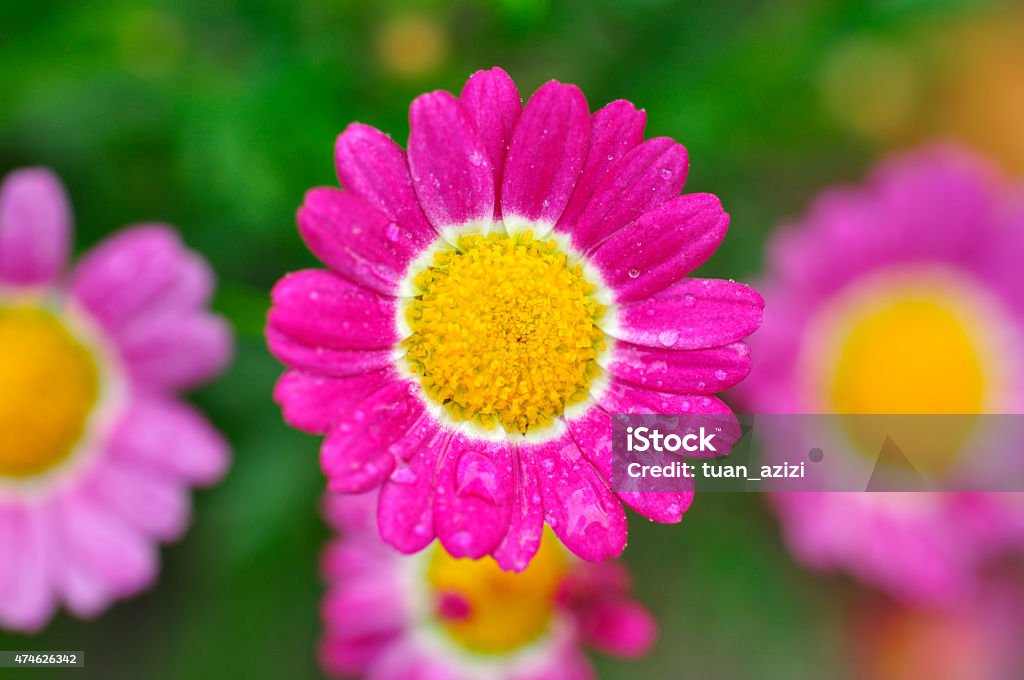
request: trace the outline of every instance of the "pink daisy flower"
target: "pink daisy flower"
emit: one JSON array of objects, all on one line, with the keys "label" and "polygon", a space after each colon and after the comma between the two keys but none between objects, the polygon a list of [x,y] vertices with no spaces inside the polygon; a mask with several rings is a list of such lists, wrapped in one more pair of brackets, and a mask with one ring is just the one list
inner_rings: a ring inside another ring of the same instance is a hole
[{"label": "pink daisy flower", "polygon": [[630,658],[644,655],[654,642],[656,626],[649,612],[628,597],[630,577],[619,563],[592,564],[575,559],[547,529],[534,559],[522,573],[503,571],[491,557],[475,560],[453,558],[439,544],[413,556],[403,556],[381,541],[375,526],[373,494],[358,496],[329,495],[326,506],[327,519],[341,534],[325,552],[321,568],[331,587],[321,607],[325,630],[320,646],[321,663],[328,674],[392,680],[489,678],[493,680],[572,680],[594,677],[582,647],[587,644],[611,655]]},{"label": "pink daisy flower", "polygon": [[[1024,210],[989,171],[973,160],[949,149],[933,149],[888,162],[861,188],[830,190],[820,197],[804,220],[778,234],[772,245],[768,276],[763,286],[770,304],[757,346],[763,361],[741,390],[746,404],[754,413],[944,414],[1020,413],[1024,404],[1024,368],[1019,351],[1024,334],[1024,268]],[[906,601],[933,602],[967,597],[975,587],[977,568],[1019,538],[1024,504],[1017,494],[878,493],[782,494],[773,497],[792,551],[805,563],[819,569],[842,568]],[[949,451],[933,448],[929,459],[915,461],[937,471],[958,470],[957,465],[970,465],[970,453],[951,446]],[[859,456],[857,443],[848,438],[847,449],[826,454]],[[769,445],[807,451],[798,443],[778,441]]]},{"label": "pink daisy flower", "polygon": [[157,542],[178,539],[188,524],[190,486],[214,483],[228,465],[228,446],[200,414],[174,397],[177,391],[207,379],[227,363],[232,348],[228,327],[205,309],[214,281],[205,261],[182,245],[172,228],[159,225],[137,226],[115,235],[86,254],[71,273],[63,274],[72,238],[70,206],[58,178],[44,169],[27,169],[8,174],[0,188],[0,402],[0,627],[29,631],[45,625],[61,602],[78,616],[94,616],[115,600],[138,592],[152,584],[158,571]]},{"label": "pink daisy flower", "polygon": [[523,108],[513,81],[497,68],[473,74],[458,97],[442,90],[422,95],[411,104],[408,155],[382,131],[354,123],[336,140],[337,171],[344,189],[312,189],[298,212],[298,226],[309,247],[331,269],[292,273],[275,286],[267,331],[270,349],[288,368],[274,394],[289,425],[326,436],[320,459],[332,491],[355,493],[381,488],[378,518],[382,539],[407,554],[423,549],[436,537],[457,558],[492,554],[505,569],[522,570],[539,545],[545,521],[576,556],[595,561],[619,555],[627,542],[623,501],[653,521],[679,522],[692,493],[612,493],[611,413],[731,413],[713,394],[743,380],[751,365],[743,339],[759,325],[763,301],[753,290],[734,282],[684,278],[711,255],[725,236],[729,220],[716,197],[706,194],[680,195],[689,165],[684,147],[667,138],[642,139],[646,115],[625,101],[615,101],[592,115],[579,88],[552,81],[540,88]]}]

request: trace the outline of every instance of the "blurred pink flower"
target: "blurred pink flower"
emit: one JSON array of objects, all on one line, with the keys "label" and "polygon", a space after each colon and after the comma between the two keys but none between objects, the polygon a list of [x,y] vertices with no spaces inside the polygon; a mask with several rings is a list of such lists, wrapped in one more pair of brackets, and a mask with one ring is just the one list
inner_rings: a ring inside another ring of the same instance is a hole
[{"label": "blurred pink flower", "polygon": [[88,252],[68,276],[63,274],[72,238],[71,210],[61,182],[46,169],[27,169],[8,174],[0,188],[0,401],[0,627],[31,631],[45,625],[61,602],[79,616],[92,617],[114,601],[152,585],[158,570],[157,542],[177,539],[189,524],[189,486],[213,483],[224,473],[229,455],[226,443],[201,415],[175,397],[176,391],[198,384],[223,368],[231,355],[231,335],[224,322],[206,310],[214,279],[204,260],[184,247],[172,229],[158,224],[128,228]]},{"label": "blurred pink flower", "polygon": [[1014,580],[996,576],[980,590],[975,598],[952,608],[936,609],[905,608],[888,601],[871,601],[856,618],[853,634],[856,677],[866,680],[916,680],[923,677],[932,680],[1004,680],[1021,677],[1024,672],[1024,620],[1020,615],[1024,602],[1024,593]]},{"label": "blurred pink flower", "polygon": [[401,555],[380,540],[375,524],[376,493],[359,496],[327,496],[326,517],[341,534],[326,550],[321,567],[331,587],[321,607],[326,631],[319,648],[323,666],[330,674],[393,680],[424,678],[516,680],[570,680],[593,677],[593,672],[582,650],[585,643],[616,657],[638,657],[647,653],[656,635],[656,624],[646,609],[628,597],[630,577],[619,563],[589,564],[574,557],[546,530],[536,557],[522,573],[504,572],[490,556],[475,560],[452,558],[438,543],[413,556]]},{"label": "blurred pink flower", "polygon": [[[1024,213],[1014,194],[976,160],[949,149],[931,149],[885,163],[862,188],[826,190],[803,221],[780,232],[772,242],[767,277],[763,284],[769,308],[755,346],[761,360],[739,395],[750,411],[765,413],[943,414],[1020,413],[1024,404],[1024,367],[1019,350],[1024,334]],[[821,569],[841,568],[905,601],[934,603],[970,597],[980,565],[1019,541],[1024,504],[1016,494],[871,493],[783,493],[773,496],[790,548],[806,565]],[[935,450],[930,464],[940,468],[957,463]]]},{"label": "blurred pink flower", "polygon": [[274,394],[289,425],[326,436],[320,462],[334,492],[359,493],[380,487],[379,524],[383,539],[406,554],[424,549],[436,536],[455,557],[494,556],[504,569],[523,570],[537,549],[545,522],[575,555],[594,562],[619,555],[627,542],[624,503],[659,522],[679,522],[693,493],[611,492],[611,412],[732,413],[713,394],[741,381],[750,369],[747,348],[740,341],[759,325],[763,302],[756,292],[735,282],[684,278],[712,254],[725,236],[729,218],[714,195],[680,195],[689,165],[684,147],[665,137],[642,141],[646,114],[619,100],[592,114],[579,88],[552,81],[541,87],[523,108],[514,82],[499,68],[472,75],[458,98],[442,90],[422,95],[411,105],[408,155],[383,132],[354,123],[336,141],[337,172],[346,190],[320,187],[309,192],[298,214],[299,229],[312,251],[331,269],[292,273],[275,286],[267,331],[270,350],[289,367]]}]

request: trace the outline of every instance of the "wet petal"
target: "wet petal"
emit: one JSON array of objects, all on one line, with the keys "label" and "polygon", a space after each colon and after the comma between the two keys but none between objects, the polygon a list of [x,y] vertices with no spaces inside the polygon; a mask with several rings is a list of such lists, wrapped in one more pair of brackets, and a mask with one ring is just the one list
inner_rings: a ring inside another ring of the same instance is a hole
[{"label": "wet petal", "polygon": [[467,224],[489,225],[494,213],[495,198],[494,173],[488,153],[477,133],[476,127],[461,102],[449,92],[437,91],[419,96],[410,107],[409,161],[415,190],[425,214],[438,232],[450,237]]},{"label": "wet petal", "polygon": [[630,224],[642,215],[680,194],[685,183],[688,167],[688,158],[684,147],[671,139],[662,137],[648,140],[634,148],[612,167],[591,198],[572,232],[572,243],[580,250],[585,252],[596,246],[609,236]]},{"label": "wet petal", "polygon": [[512,234],[532,229],[536,237],[542,235],[554,227],[567,204],[578,180],[586,156],[590,124],[587,101],[577,87],[549,81],[531,97],[524,110],[514,133],[505,166],[501,198],[505,227]]},{"label": "wet petal", "polygon": [[715,196],[708,194],[689,194],[674,199],[643,215],[632,224],[611,236],[599,246],[592,256],[592,260],[602,272],[605,282],[613,288],[618,302],[626,303],[648,297],[681,279],[706,261],[723,240],[728,227],[728,216]]},{"label": "wet petal", "polygon": [[[505,71],[498,67],[487,70],[476,71],[463,88],[460,98],[466,111],[476,127],[479,139],[486,150],[494,173],[495,185],[495,196],[499,196],[506,157],[515,127],[522,110],[522,104],[514,82]],[[494,219],[501,219],[501,205],[495,201]]]},{"label": "wet petal", "polygon": [[541,469],[541,483],[546,522],[573,553],[586,560],[597,562],[617,557],[625,547],[627,535],[626,518],[622,505],[610,491],[604,479],[585,457],[570,437],[562,437],[536,446],[534,452]]},{"label": "wet petal", "polygon": [[422,443],[412,454],[407,463],[398,465],[382,488],[379,498],[377,516],[381,539],[403,553],[410,554],[423,549],[434,539],[434,501],[435,475],[438,460],[447,447],[451,432],[441,428],[431,419],[424,419],[420,425],[429,432],[422,438]]},{"label": "wet petal", "polygon": [[688,278],[680,281],[648,298],[643,298],[619,307],[617,327],[605,328],[609,335],[633,344],[658,348],[685,350],[718,347],[736,342],[748,336],[760,326],[764,305],[762,297],[752,289],[742,284],[721,280]]},{"label": "wet petal", "polygon": [[368,396],[341,417],[324,442],[320,455],[321,466],[327,478],[330,492],[361,493],[381,485],[394,470],[399,442],[409,436],[410,429],[424,414],[423,405],[415,394],[415,387],[409,381],[394,381]]},{"label": "wet petal", "polygon": [[593,114],[591,121],[587,157],[575,189],[556,226],[557,231],[567,233],[574,229],[580,216],[603,180],[619,160],[629,151],[642,142],[646,116],[644,110],[637,110],[633,104],[625,100],[615,100]]},{"label": "wet petal", "polygon": [[508,531],[512,505],[511,494],[513,483],[511,447],[506,441],[495,442],[470,438],[460,431],[451,439],[438,471],[434,512],[434,523],[437,534],[445,548],[455,557],[469,557],[475,559],[491,553],[498,547]]}]

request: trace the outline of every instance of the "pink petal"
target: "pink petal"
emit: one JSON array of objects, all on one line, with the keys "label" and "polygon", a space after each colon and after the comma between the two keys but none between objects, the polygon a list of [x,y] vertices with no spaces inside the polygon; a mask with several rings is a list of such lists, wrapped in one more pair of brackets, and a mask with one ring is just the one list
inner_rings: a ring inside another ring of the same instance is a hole
[{"label": "pink petal", "polygon": [[96,616],[106,609],[116,596],[113,589],[88,565],[75,560],[66,560],[59,571],[59,589],[65,600],[67,608],[77,616],[88,619]]},{"label": "pink petal", "polygon": [[47,507],[0,508],[0,536],[6,534],[6,547],[10,548],[10,560],[0,578],[0,626],[25,632],[35,632],[45,625],[53,615],[56,603],[52,576],[59,562],[59,556],[55,554],[53,539],[53,523]]},{"label": "pink petal", "polygon": [[72,295],[108,330],[115,334],[145,320],[149,316],[160,316],[172,311],[184,313],[198,309],[208,302],[213,286],[213,276],[204,260],[185,248],[173,228],[165,225],[143,225],[128,228],[103,241],[80,260],[72,275]]},{"label": "pink petal", "polygon": [[612,457],[612,425],[611,416],[600,407],[591,407],[580,417],[566,420],[569,432],[576,444],[590,462],[609,483],[612,479],[613,464]]},{"label": "pink petal", "polygon": [[498,547],[508,531],[512,505],[512,461],[511,448],[507,441],[489,441],[472,439],[459,431],[452,437],[438,470],[434,508],[434,526],[440,540],[449,553],[456,558],[467,557],[475,559],[491,553]]},{"label": "pink petal", "polygon": [[405,381],[394,381],[368,396],[351,411],[346,411],[324,442],[320,454],[321,467],[328,479],[328,490],[337,493],[362,493],[379,486],[391,475],[396,463],[395,447],[409,435],[411,427],[425,414],[423,404],[415,394],[412,383]]},{"label": "pink petal", "polygon": [[[461,92],[460,99],[469,117],[475,125],[480,140],[486,150],[494,172],[495,196],[500,194],[505,161],[514,130],[522,110],[522,104],[515,83],[507,73],[498,66],[488,70],[479,70],[471,76]],[[502,219],[500,205],[495,203],[494,219]]]},{"label": "pink petal", "polygon": [[[353,539],[353,534],[340,525],[333,525],[343,530],[345,538],[332,541],[321,555],[320,570],[323,577],[328,580],[350,579],[366,572],[376,570],[382,567],[381,556],[374,551],[367,549],[367,540]],[[374,511],[371,517],[373,523],[371,540],[381,549],[385,550],[393,557],[391,549],[380,542],[376,526],[376,514],[374,505]],[[352,495],[328,494],[332,498],[348,500]],[[378,496],[372,491],[369,495]]]},{"label": "pink petal", "polygon": [[327,635],[321,645],[321,660],[328,668],[348,674],[358,673],[400,635],[406,620],[407,605],[403,600],[404,594],[389,571],[379,569],[375,572],[363,572],[350,580],[336,582],[323,600],[321,613]]},{"label": "pink petal", "polygon": [[145,388],[160,390],[175,390],[191,387],[207,380],[221,371],[229,362],[234,349],[231,329],[223,319],[212,314],[197,312],[187,314],[170,312],[159,315],[150,315],[118,333],[118,343],[122,358],[134,383]]},{"label": "pink petal", "polygon": [[[376,511],[379,494],[371,493],[353,495],[326,493],[323,498],[322,511],[325,518],[331,526],[339,530],[346,538],[345,544],[350,545],[352,540],[359,540],[380,545],[377,535]],[[386,555],[391,555],[391,551],[381,548],[380,552]],[[373,559],[378,559],[381,555],[373,555]]]},{"label": "pink petal", "polygon": [[592,261],[601,269],[606,283],[614,289],[619,303],[624,303],[648,297],[681,279],[705,261],[717,248],[723,239],[728,227],[728,216],[715,196],[708,194],[688,194],[672,200],[638,218],[633,224],[611,236],[594,251]]},{"label": "pink petal", "polygon": [[90,495],[115,512],[126,523],[140,532],[162,541],[173,541],[181,537],[188,525],[190,514],[188,487],[176,479],[111,457],[99,463],[86,488]]},{"label": "pink petal", "polygon": [[455,96],[441,90],[419,96],[410,107],[409,163],[415,190],[423,210],[438,232],[472,222],[489,223],[494,213],[495,202],[493,169],[488,154],[466,109]]},{"label": "pink petal", "polygon": [[81,568],[86,569],[97,579],[102,580],[115,597],[123,597],[134,594],[151,586],[156,579],[158,568],[158,556],[154,546],[112,512],[80,494],[72,494],[61,499],[57,509],[62,527],[63,546],[68,559],[76,562]]},{"label": "pink petal", "polygon": [[343,377],[329,377],[292,370],[284,373],[275,386],[274,399],[282,408],[284,421],[293,427],[314,434],[326,434],[339,419],[345,416],[350,409],[371,393],[398,377],[390,368],[358,373]]},{"label": "pink petal", "polygon": [[598,650],[617,657],[636,658],[645,655],[653,645],[657,634],[657,625],[651,613],[636,602],[621,598],[596,603],[587,608],[581,622],[584,639]]},{"label": "pink petal", "polygon": [[334,638],[363,638],[367,636],[401,632],[409,603],[403,598],[405,594],[390,572],[379,570],[375,573],[364,573],[348,581],[335,583],[325,598],[321,612],[326,627]]},{"label": "pink petal", "polygon": [[644,111],[636,109],[633,104],[625,100],[615,100],[596,112],[591,119],[588,153],[577,185],[556,227],[558,232],[570,232],[575,228],[580,216],[586,208],[595,192],[609,172],[626,153],[642,142],[646,118]]},{"label": "pink petal", "polygon": [[363,676],[373,680],[471,680],[454,659],[443,653],[429,649],[415,635],[404,635],[392,645],[386,648],[383,654],[374,660]]},{"label": "pink petal", "polygon": [[506,229],[511,233],[532,230],[537,236],[545,233],[557,223],[578,181],[587,151],[590,124],[588,106],[583,94],[577,87],[550,81],[540,88],[529,100],[516,127],[506,161],[502,187],[501,201]]},{"label": "pink petal", "polygon": [[369,205],[354,195],[334,188],[320,187],[307,192],[302,206],[297,213],[299,231],[310,250],[324,263],[342,276],[359,285],[385,295],[393,295],[409,264],[422,250],[414,238],[406,238],[402,229],[384,213]]},{"label": "pink petal", "polygon": [[538,659],[537,663],[531,665],[510,675],[506,680],[596,680],[597,676],[586,655],[582,651],[578,639],[567,637],[563,640],[556,640],[553,648],[546,654],[546,658]]},{"label": "pink petal", "polygon": [[[610,413],[600,406],[588,410],[582,417],[566,421],[570,434],[578,447],[592,464],[609,483],[613,478],[612,425]],[[620,492],[616,494],[621,500],[646,518],[663,523],[675,523],[681,521],[682,515],[692,502],[693,492]],[[620,402],[612,402],[610,405],[618,409],[624,405]],[[625,411],[616,409],[612,413]]]},{"label": "pink petal", "polygon": [[648,298],[643,298],[621,306],[618,315],[618,327],[608,329],[609,334],[618,339],[638,345],[665,349],[688,350],[722,346],[736,342],[749,335],[760,326],[764,305],[764,301],[759,294],[747,286],[729,281],[709,279],[684,279]]},{"label": "pink petal", "polygon": [[193,484],[207,485],[218,481],[228,466],[230,455],[227,443],[201,414],[189,405],[170,399],[152,395],[145,397],[136,397],[112,433],[108,446],[113,455]]},{"label": "pink petal", "polygon": [[420,252],[438,237],[424,215],[415,194],[405,152],[402,148],[386,135],[373,127],[356,123],[349,126],[338,138],[335,149],[337,172],[341,185],[368,205],[377,209],[401,228],[401,237],[406,240],[412,251]]},{"label": "pink petal", "polygon": [[751,367],[748,347],[740,343],[718,348],[681,351],[639,346],[620,342],[614,348],[608,369],[610,373],[627,382],[657,390],[685,394],[714,394],[737,384],[747,376]]},{"label": "pink petal", "polygon": [[69,200],[59,178],[47,169],[33,168],[15,171],[7,175],[0,186],[0,282],[17,285],[37,285],[50,283],[58,276],[66,261],[70,250],[72,222]]},{"label": "pink petal", "polygon": [[517,447],[512,450],[513,477],[512,484],[512,510],[507,534],[497,549],[493,552],[493,557],[504,570],[520,572],[524,570],[539,548],[543,531],[543,504],[540,492],[538,463],[530,447]]},{"label": "pink petal", "polygon": [[381,296],[325,270],[306,270],[285,275],[274,287],[271,294],[272,306],[268,316],[269,326],[310,346],[337,349],[390,349],[398,340],[395,324],[396,307],[395,298]]},{"label": "pink petal", "polygon": [[[720,445],[716,454],[710,452],[703,454],[712,457],[725,455],[740,437],[742,433],[739,423],[731,409],[720,400],[711,396],[668,393],[629,384],[614,377],[609,386],[600,397],[599,405],[606,413],[647,414],[695,414],[708,416],[706,426],[720,428],[715,442]],[[691,454],[691,457],[698,457],[702,454]]]},{"label": "pink petal", "polygon": [[541,469],[541,483],[546,522],[569,549],[582,559],[597,562],[619,556],[625,547],[627,535],[626,518],[622,505],[610,491],[605,481],[582,453],[570,437],[566,436],[535,446],[534,453]]},{"label": "pink petal", "polygon": [[451,432],[433,424],[433,433],[423,438],[423,442],[412,455],[407,464],[399,465],[383,487],[379,497],[377,516],[381,539],[403,553],[410,554],[425,548],[435,537],[433,518],[435,475],[438,460],[447,447]]},{"label": "pink petal", "polygon": [[648,140],[631,150],[611,168],[594,193],[572,232],[572,240],[578,249],[585,252],[596,246],[609,236],[670,199],[679,195],[685,183],[688,167],[688,158],[685,148],[671,139],[662,137]]},{"label": "pink petal", "polygon": [[[21,510],[9,505],[0,504],[0,602],[3,602],[14,587],[14,579],[16,567],[15,557],[19,552],[19,540],[16,534],[16,517]],[[0,604],[0,612],[4,608]]]},{"label": "pink petal", "polygon": [[616,493],[619,499],[643,517],[658,523],[669,524],[679,523],[692,504],[694,496],[694,490],[685,491],[663,491],[651,492],[621,491]]},{"label": "pink petal", "polygon": [[344,377],[391,368],[394,364],[392,348],[371,350],[338,350],[326,348],[322,346],[312,346],[303,341],[283,333],[273,327],[268,327],[265,332],[269,349],[272,355],[288,367],[324,376]]},{"label": "pink petal", "polygon": [[375,659],[386,653],[387,649],[395,643],[395,635],[376,635],[353,638],[341,638],[329,635],[318,644],[318,655],[322,668],[331,676],[360,676],[365,668]]}]

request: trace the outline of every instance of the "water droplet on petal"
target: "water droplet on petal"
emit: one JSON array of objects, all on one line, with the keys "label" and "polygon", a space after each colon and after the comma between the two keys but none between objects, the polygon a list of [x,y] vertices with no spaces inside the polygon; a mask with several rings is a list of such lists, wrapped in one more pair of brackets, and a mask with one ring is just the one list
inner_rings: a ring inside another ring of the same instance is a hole
[{"label": "water droplet on petal", "polygon": [[634,279],[638,277],[640,273],[639,269],[633,268],[628,271],[628,275],[629,277]]},{"label": "water droplet on petal", "polygon": [[456,493],[462,497],[473,496],[492,504],[497,504],[498,486],[498,476],[493,462],[484,455],[472,451],[464,454],[457,463],[456,476]]},{"label": "water droplet on petal", "polygon": [[726,371],[722,369],[715,370],[715,375],[716,379],[721,381],[726,379],[728,375]]},{"label": "water droplet on petal", "polygon": [[683,303],[685,307],[693,307],[696,301],[696,297],[690,294],[686,294],[683,298]]},{"label": "water droplet on petal", "polygon": [[404,485],[410,485],[415,483],[417,479],[416,473],[406,464],[395,469],[390,478],[390,479],[396,483]]},{"label": "water droplet on petal", "polygon": [[667,329],[662,331],[658,335],[658,340],[662,345],[667,347],[675,345],[679,336],[679,332],[672,329]]},{"label": "water droplet on petal", "polygon": [[401,233],[399,225],[393,222],[388,224],[385,230],[385,236],[387,240],[393,242],[399,239]]},{"label": "water droplet on petal", "polygon": [[672,178],[673,174],[671,170],[667,168],[662,168],[660,171],[660,175],[663,180],[669,180]]},{"label": "water droplet on petal", "polygon": [[472,542],[472,535],[468,530],[463,530],[455,533],[450,537],[451,543],[456,547],[464,551],[468,549]]}]

